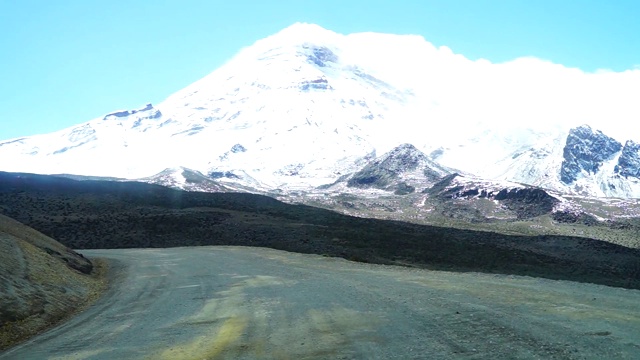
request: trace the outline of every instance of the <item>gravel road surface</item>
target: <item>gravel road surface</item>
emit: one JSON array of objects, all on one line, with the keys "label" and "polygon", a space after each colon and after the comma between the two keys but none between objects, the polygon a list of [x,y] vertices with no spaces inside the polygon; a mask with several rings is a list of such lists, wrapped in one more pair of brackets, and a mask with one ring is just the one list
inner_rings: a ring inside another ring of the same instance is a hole
[{"label": "gravel road surface", "polygon": [[226,247],[192,247],[190,248],[81,251],[86,256],[111,259],[114,280],[111,289],[94,306],[60,326],[0,355],[2,359],[356,359],[640,359],[640,291],[561,281],[489,274],[444,272],[355,263],[340,259],[290,253],[262,248]]}]

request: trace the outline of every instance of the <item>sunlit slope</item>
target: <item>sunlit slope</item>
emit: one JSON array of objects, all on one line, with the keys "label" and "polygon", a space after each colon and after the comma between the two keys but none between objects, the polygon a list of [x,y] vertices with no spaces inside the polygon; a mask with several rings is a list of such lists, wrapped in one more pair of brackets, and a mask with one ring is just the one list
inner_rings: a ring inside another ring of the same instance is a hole
[{"label": "sunlit slope", "polygon": [[50,238],[10,218],[0,215],[0,350],[29,335],[37,332],[55,323],[77,309],[90,298],[95,297],[101,286],[97,279],[89,275],[93,269],[92,263],[83,257]]}]

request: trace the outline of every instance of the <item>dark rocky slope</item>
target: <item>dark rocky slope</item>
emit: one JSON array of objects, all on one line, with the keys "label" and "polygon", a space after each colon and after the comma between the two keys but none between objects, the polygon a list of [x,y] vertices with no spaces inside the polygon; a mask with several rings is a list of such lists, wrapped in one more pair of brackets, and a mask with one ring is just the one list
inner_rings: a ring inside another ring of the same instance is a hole
[{"label": "dark rocky slope", "polygon": [[427,156],[410,144],[402,144],[378,158],[371,161],[359,171],[353,174],[347,181],[347,187],[366,188],[376,188],[384,190],[394,191],[398,195],[414,192],[416,185],[431,185],[451,172],[431,160]]},{"label": "dark rocky slope", "polygon": [[353,217],[307,206],[286,204],[264,196],[248,194],[183,192],[149,184],[120,182],[82,181],[36,175],[0,173],[0,211],[24,222],[74,248],[118,248],[211,245],[235,245],[262,246],[297,252],[325,254],[361,261],[390,264],[403,264],[428,268],[530,275],[589,282],[640,289],[640,251],[601,241],[567,236],[512,236],[501,234]]},{"label": "dark rocky slope", "polygon": [[593,131],[588,125],[584,125],[577,128],[571,129],[567,138],[563,153],[563,161],[561,167],[561,180],[568,185],[576,181],[582,172],[594,174],[599,170],[605,160],[609,159],[615,154],[621,150],[622,146],[618,141],[604,134],[600,131]]},{"label": "dark rocky slope", "polygon": [[[467,186],[456,185],[452,182],[460,176],[457,172],[445,177],[430,188],[424,190],[423,192],[428,194],[432,197],[442,199],[444,203],[452,199],[465,199],[474,198],[495,200],[498,201],[507,208],[515,213],[518,219],[526,219],[552,213],[559,200],[552,196],[546,191],[540,188],[530,187],[523,185],[518,188],[503,188],[499,190],[487,189],[479,185],[474,185],[471,181]],[[497,187],[494,183],[493,188]]]},{"label": "dark rocky slope", "polygon": [[617,164],[615,168],[616,173],[617,173],[624,177],[633,177],[640,178],[640,144],[638,144],[633,141],[629,140],[625,144],[623,148]]}]

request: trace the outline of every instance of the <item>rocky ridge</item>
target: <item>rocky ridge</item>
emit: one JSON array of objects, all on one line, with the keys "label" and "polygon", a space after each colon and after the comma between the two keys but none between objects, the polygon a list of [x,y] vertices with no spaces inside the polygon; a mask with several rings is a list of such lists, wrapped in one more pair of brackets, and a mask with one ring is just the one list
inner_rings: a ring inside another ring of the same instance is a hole
[{"label": "rocky ridge", "polygon": [[609,160],[622,149],[622,145],[614,139],[605,135],[600,130],[594,131],[587,124],[570,130],[564,150],[562,166],[560,172],[560,178],[564,183],[569,184],[575,182],[582,173],[595,174],[599,171],[605,161]]},{"label": "rocky ridge", "polygon": [[[447,87],[460,75],[444,65],[454,62],[472,73],[484,65],[430,44],[421,37],[370,33],[343,35],[309,24],[295,24],[244,49],[228,63],[156,105],[147,104],[136,110],[120,110],[54,133],[0,141],[0,169],[7,171],[55,174],[68,174],[145,180],[168,169],[187,168],[208,176],[230,188],[264,192],[290,193],[340,181],[363,169],[376,154],[385,153],[401,144],[411,144],[419,151],[429,155],[430,168],[450,169],[490,180],[518,182],[566,193],[602,197],[640,198],[636,142],[624,143],[586,125],[571,129],[573,122],[556,126],[538,126],[536,121],[490,122],[493,113],[479,113],[468,120],[457,115],[464,107],[452,102],[458,90]],[[416,187],[410,183],[384,184],[394,170],[384,164],[372,164],[370,169],[378,179],[365,184],[370,174],[360,173],[349,184],[352,190],[388,189],[406,194]],[[388,50],[389,61],[382,62],[376,55],[383,44]],[[425,176],[434,178],[446,174],[438,170]],[[489,108],[500,110],[506,104],[496,103]],[[502,64],[491,64],[499,73]]]}]

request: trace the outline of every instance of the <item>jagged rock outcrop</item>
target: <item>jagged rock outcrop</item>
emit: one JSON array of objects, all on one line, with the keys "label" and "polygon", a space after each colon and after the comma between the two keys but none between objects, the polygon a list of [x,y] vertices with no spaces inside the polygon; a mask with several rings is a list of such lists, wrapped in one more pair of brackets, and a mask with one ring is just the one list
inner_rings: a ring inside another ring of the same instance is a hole
[{"label": "jagged rock outcrop", "polygon": [[587,214],[583,212],[561,211],[557,211],[552,214],[553,220],[560,223],[581,224],[590,226],[598,224],[598,220],[591,215]]},{"label": "jagged rock outcrop", "polygon": [[316,46],[309,44],[305,44],[302,48],[310,50],[311,53],[307,55],[307,60],[312,63],[320,67],[326,67],[328,63],[334,63],[338,62],[338,57],[333,51],[326,47],[322,46]]},{"label": "jagged rock outcrop", "polygon": [[633,177],[640,178],[640,144],[633,142],[635,141],[627,140],[623,148],[617,164],[615,168],[615,172],[620,175],[626,177]]},{"label": "jagged rock outcrop", "polygon": [[306,80],[300,83],[299,86],[300,90],[304,91],[315,90],[333,90],[333,89],[329,84],[327,79],[323,77],[319,78],[310,80]]},{"label": "jagged rock outcrop", "polygon": [[538,188],[527,188],[503,189],[494,196],[494,200],[498,200],[511,210],[515,212],[519,219],[529,218],[551,213],[559,200],[548,194],[545,190]]},{"label": "jagged rock outcrop", "polygon": [[484,181],[477,181],[455,173],[445,177],[430,188],[423,191],[431,197],[442,199],[444,203],[449,203],[454,199],[485,199],[498,201],[503,206],[511,211],[520,219],[530,218],[546,214],[552,213],[559,200],[543,189],[535,187],[530,187],[513,183],[507,184],[497,182],[493,183]]},{"label": "jagged rock outcrop", "polygon": [[462,189],[462,187],[456,187],[453,184],[454,179],[461,175],[458,173],[453,173],[444,177],[434,184],[432,187],[424,189],[422,192],[430,195],[431,196],[441,196],[446,193],[450,194],[445,197],[451,197],[450,186],[454,186],[458,190]]},{"label": "jagged rock outcrop", "polygon": [[159,109],[154,108],[152,104],[146,104],[144,108],[133,110],[126,110],[113,112],[104,116],[103,120],[109,120],[119,118],[124,118],[135,114],[142,113],[146,114],[140,114],[138,120],[151,119],[156,119],[161,118],[162,114]]},{"label": "jagged rock outcrop", "polygon": [[233,153],[238,153],[245,152],[247,151],[245,147],[243,145],[239,144],[235,144],[231,149],[230,151]]},{"label": "jagged rock outcrop", "polygon": [[399,194],[407,194],[415,191],[415,186],[410,183],[420,182],[431,185],[450,173],[449,171],[431,160],[423,153],[410,144],[402,144],[380,157],[372,161],[359,171],[352,175],[347,182],[347,187],[366,188],[375,188],[393,191]]},{"label": "jagged rock outcrop", "polygon": [[594,175],[600,168],[605,160],[609,159],[622,149],[622,144],[598,130],[594,132],[588,125],[584,125],[577,128],[571,129],[567,138],[563,153],[563,160],[560,173],[562,182],[569,184],[575,182],[583,171]]}]

